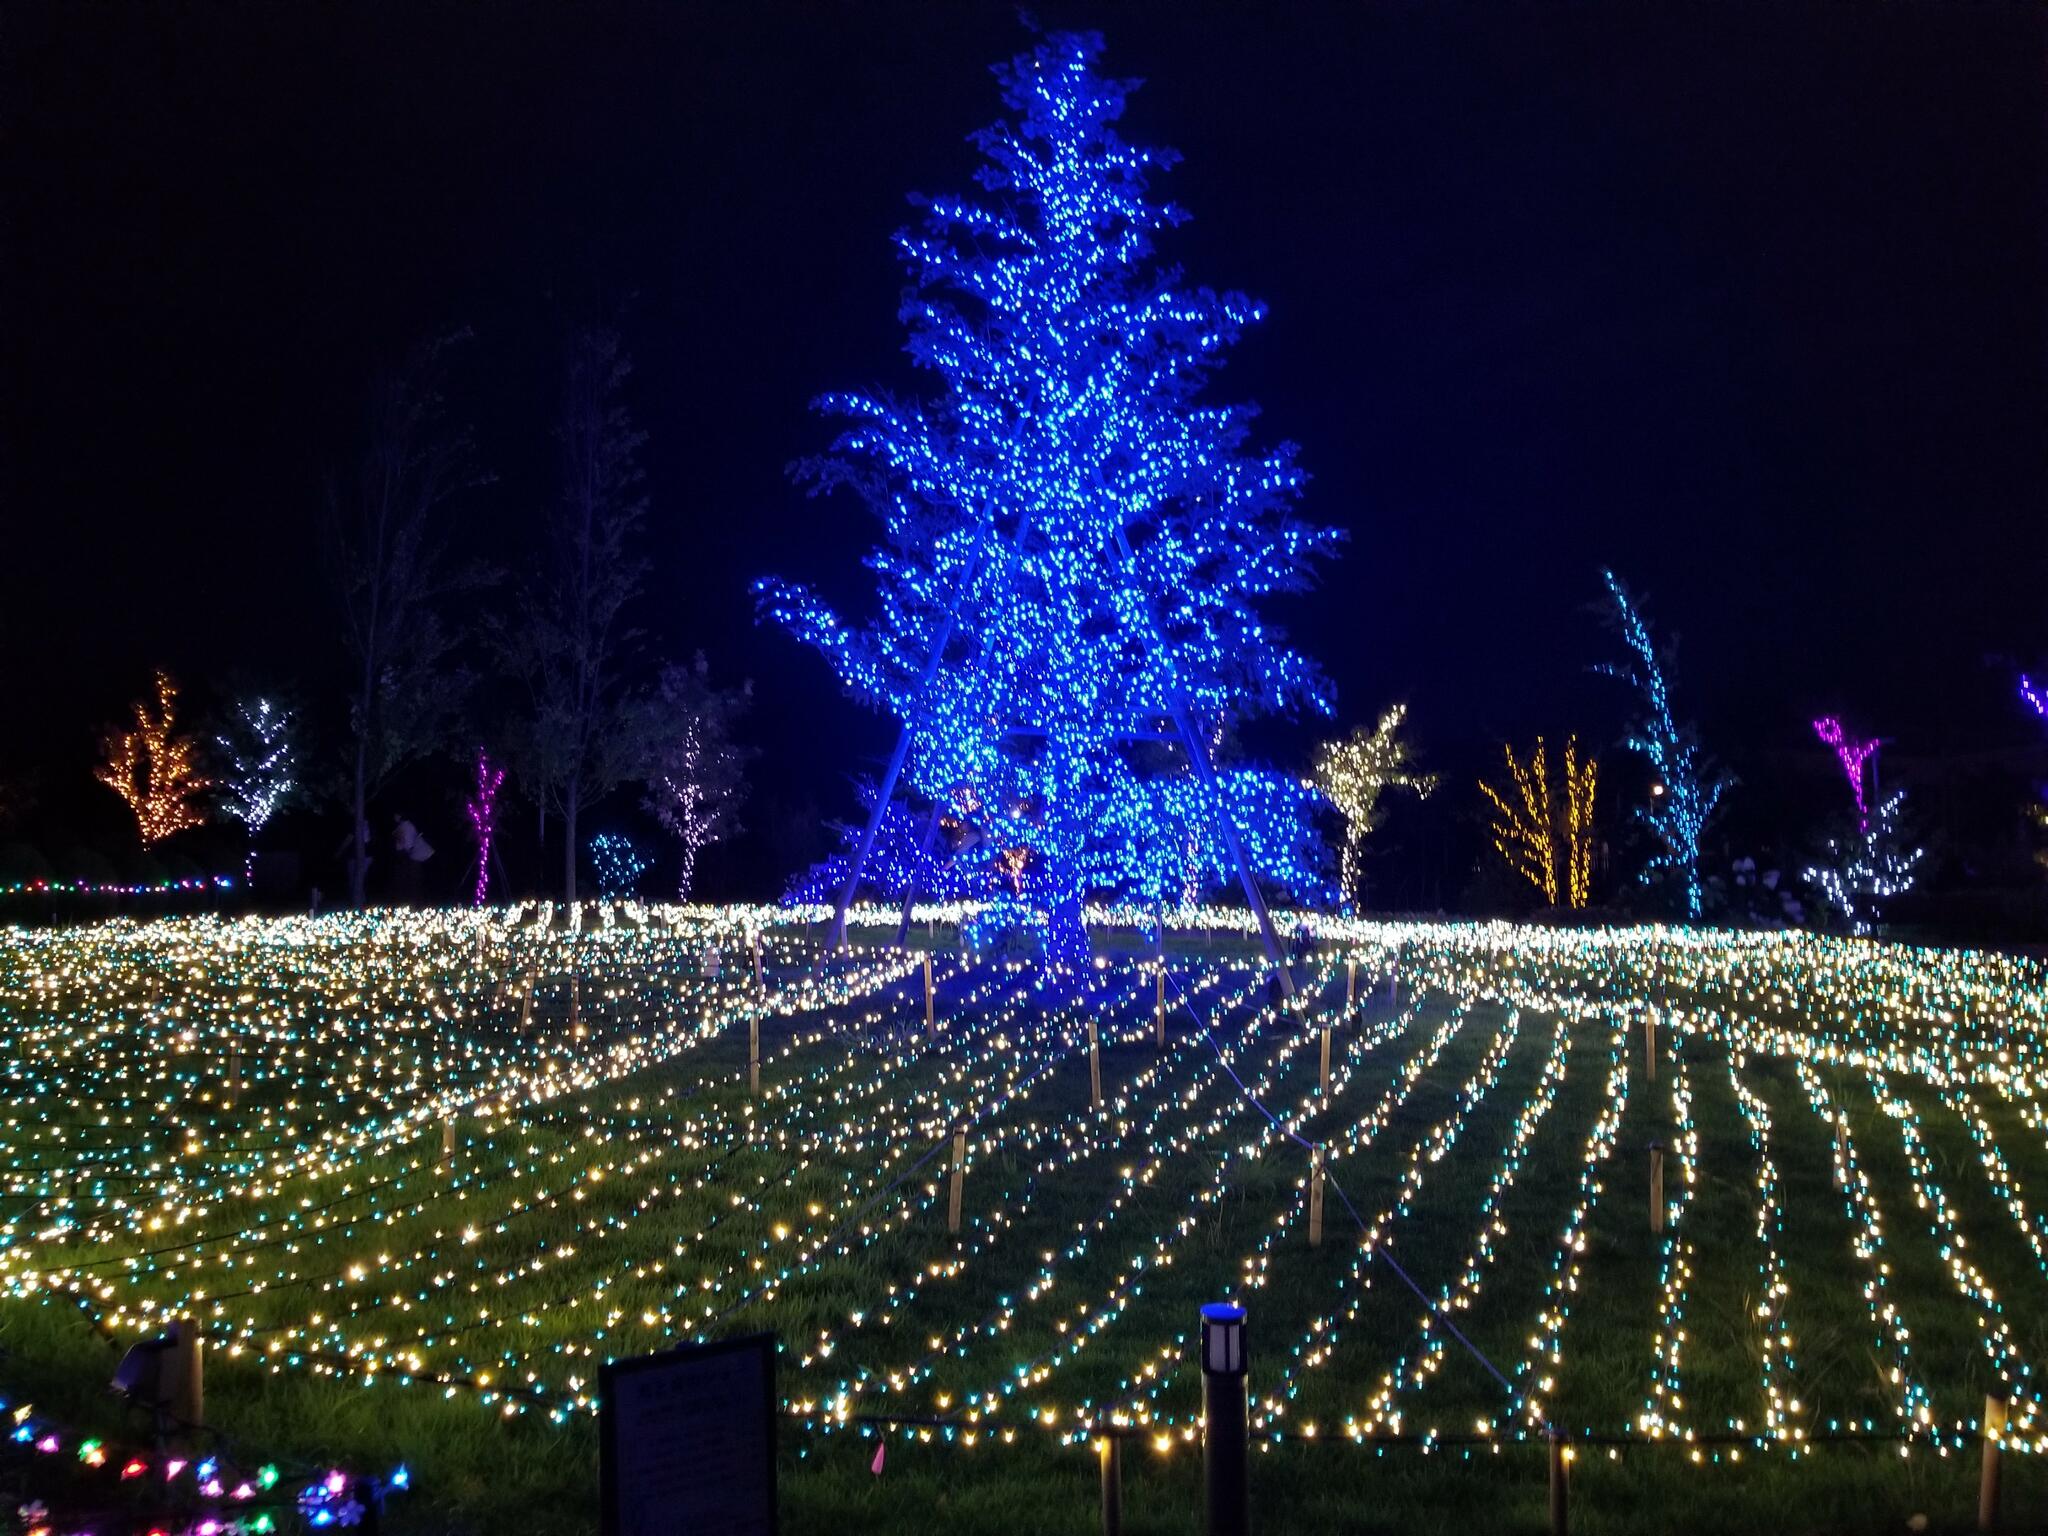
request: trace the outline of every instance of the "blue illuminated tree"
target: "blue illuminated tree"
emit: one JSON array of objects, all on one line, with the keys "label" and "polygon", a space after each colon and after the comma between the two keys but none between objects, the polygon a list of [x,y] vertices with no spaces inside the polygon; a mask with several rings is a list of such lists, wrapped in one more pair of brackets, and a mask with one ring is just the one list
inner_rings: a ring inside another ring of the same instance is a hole
[{"label": "blue illuminated tree", "polygon": [[1694,922],[1702,915],[1703,895],[1700,868],[1700,840],[1726,789],[1735,782],[1706,759],[1690,726],[1680,726],[1673,717],[1665,674],[1651,631],[1624,584],[1611,570],[1601,573],[1615,607],[1611,618],[1631,657],[1625,662],[1601,665],[1597,670],[1628,683],[1638,693],[1642,711],[1626,737],[1626,746],[1648,758],[1654,774],[1651,805],[1636,810],[1663,849],[1645,867],[1642,877],[1647,881],[1666,873],[1678,882],[1684,914]]},{"label": "blue illuminated tree", "polygon": [[1128,145],[1114,129],[1133,84],[1098,75],[1099,36],[1056,33],[995,71],[1012,116],[978,133],[981,196],[925,199],[923,224],[896,237],[911,278],[901,309],[913,360],[942,386],[923,401],[878,393],[828,394],[819,407],[847,421],[830,454],[802,467],[815,491],[850,487],[882,518],[887,537],[867,561],[881,588],[875,619],[855,627],[801,587],[769,579],[756,587],[763,610],[824,652],[849,690],[902,723],[898,750],[880,784],[885,809],[903,776],[917,795],[980,833],[969,859],[1015,875],[1018,903],[1059,959],[1083,955],[1082,899],[1179,900],[1191,855],[1215,882],[1238,875],[1263,916],[1253,872],[1308,898],[1326,894],[1319,843],[1307,821],[1316,796],[1296,780],[1250,766],[1216,770],[1210,742],[1254,713],[1330,708],[1322,675],[1258,614],[1259,599],[1307,584],[1311,563],[1336,537],[1294,515],[1305,478],[1291,444],[1260,450],[1248,442],[1254,407],[1198,403],[1206,378],[1263,307],[1241,295],[1188,287],[1154,260],[1153,238],[1186,216],[1148,191],[1148,177],[1174,163],[1172,152]]}]

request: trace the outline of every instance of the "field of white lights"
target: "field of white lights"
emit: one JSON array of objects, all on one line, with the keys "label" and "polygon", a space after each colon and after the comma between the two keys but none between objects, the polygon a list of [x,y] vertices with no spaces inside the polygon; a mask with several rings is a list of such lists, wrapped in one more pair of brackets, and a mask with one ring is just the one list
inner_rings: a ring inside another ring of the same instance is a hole
[{"label": "field of white lights", "polygon": [[[1300,997],[1279,1001],[1236,913],[1183,913],[1156,939],[1097,913],[1098,962],[1079,978],[960,948],[956,910],[920,911],[906,950],[878,911],[827,957],[816,911],[593,906],[573,932],[555,908],[136,923],[0,934],[6,1099],[0,1135],[0,1385],[17,1454],[65,1464],[70,1484],[185,1481],[185,1517],[254,1532],[327,1513],[300,1468],[410,1485],[382,1514],[391,1529],[588,1530],[599,1365],[680,1343],[772,1329],[778,1336],[785,1529],[1001,1529],[1092,1530],[1097,1459],[1115,1437],[1133,1529],[1197,1528],[1198,1307],[1230,1299],[1248,1309],[1254,1497],[1277,1531],[1346,1528],[1346,1509],[1399,1509],[1405,1529],[1450,1528],[1490,1509],[1541,1526],[1548,1435],[1568,1447],[1575,1529],[1639,1527],[1674,1481],[1726,1484],[1684,1519],[1726,1530],[1804,1509],[1812,1526],[1968,1523],[1991,1393],[2003,1394],[2007,1508],[2039,1506],[2048,1414],[2034,1371],[2048,1356],[2048,970],[2031,959],[1783,935],[1310,921],[1290,933]],[[106,1387],[120,1351],[181,1319],[204,1335],[210,1460],[165,1451]]]}]

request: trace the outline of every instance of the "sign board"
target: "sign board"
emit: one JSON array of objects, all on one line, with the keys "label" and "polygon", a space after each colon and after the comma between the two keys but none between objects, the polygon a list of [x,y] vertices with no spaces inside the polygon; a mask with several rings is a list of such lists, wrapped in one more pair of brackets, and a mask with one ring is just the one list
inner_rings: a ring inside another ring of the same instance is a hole
[{"label": "sign board", "polygon": [[775,1335],[760,1334],[605,1364],[600,1371],[601,1536],[772,1536],[776,1529]]}]

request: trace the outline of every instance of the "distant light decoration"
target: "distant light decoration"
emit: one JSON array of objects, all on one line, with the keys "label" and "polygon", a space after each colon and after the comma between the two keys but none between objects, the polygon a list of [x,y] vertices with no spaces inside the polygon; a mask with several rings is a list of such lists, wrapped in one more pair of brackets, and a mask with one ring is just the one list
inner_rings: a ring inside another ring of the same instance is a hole
[{"label": "distant light decoration", "polygon": [[1197,390],[1263,307],[1243,296],[1182,287],[1153,261],[1153,237],[1185,217],[1146,189],[1172,155],[1127,144],[1115,133],[1129,85],[1096,74],[1100,37],[1059,33],[996,71],[1013,118],[977,135],[989,199],[930,198],[924,225],[896,238],[913,285],[904,309],[913,360],[939,377],[944,393],[923,403],[880,394],[828,394],[820,405],[849,423],[810,477],[820,489],[854,488],[886,522],[887,539],[869,561],[880,582],[878,618],[857,629],[806,588],[770,578],[755,586],[762,611],[823,652],[851,693],[900,722],[899,746],[880,782],[877,808],[849,860],[849,879],[863,864],[902,777],[923,802],[957,808],[970,791],[981,808],[963,864],[1010,877],[1055,960],[1085,960],[1082,902],[1095,893],[1154,903],[1235,878],[1278,953],[1256,876],[1315,901],[1328,895],[1312,818],[1317,796],[1296,780],[1254,767],[1214,765],[1210,735],[1257,713],[1331,707],[1325,679],[1257,613],[1259,599],[1300,587],[1336,537],[1295,517],[1305,479],[1291,447],[1250,449],[1251,407],[1198,404]]},{"label": "distant light decoration", "polygon": [[486,753],[480,750],[477,757],[475,788],[465,807],[477,847],[477,871],[473,905],[481,909],[487,898],[489,865],[498,812],[497,797],[505,777],[503,767],[493,767]]},{"label": "distant light decoration", "polygon": [[221,783],[224,813],[244,824],[252,843],[295,789],[294,713],[262,698],[237,700],[231,732],[215,738],[226,764]]},{"label": "distant light decoration", "polygon": [[601,891],[608,895],[630,894],[650,866],[630,837],[624,834],[607,832],[593,836],[588,846]]},{"label": "distant light decoration", "polygon": [[1346,910],[1357,911],[1362,898],[1363,873],[1361,859],[1365,837],[1381,825],[1386,814],[1380,798],[1388,788],[1407,788],[1425,800],[1438,787],[1437,775],[1418,772],[1413,765],[1413,746],[1400,734],[1408,706],[1398,703],[1383,711],[1371,732],[1361,727],[1345,738],[1323,744],[1317,751],[1311,780],[1345,820],[1345,832],[1340,861],[1339,893]]},{"label": "distant light decoration", "polygon": [[1817,718],[1812,726],[1820,740],[1834,750],[1848,780],[1857,810],[1859,827],[1867,829],[1869,818],[1866,783],[1866,763],[1879,749],[1881,743],[1877,739],[1860,740],[1850,736],[1836,716]]},{"label": "distant light decoration", "polygon": [[2018,691],[2021,698],[2039,718],[2048,719],[2048,695],[2036,687],[2027,676],[2023,675],[2018,679]]},{"label": "distant light decoration", "polygon": [[1711,765],[1700,748],[1690,726],[1680,726],[1674,719],[1663,668],[1650,630],[1622,581],[1609,569],[1602,576],[1615,608],[1614,621],[1632,660],[1603,665],[1596,669],[1629,684],[1639,695],[1642,712],[1630,729],[1626,745],[1646,758],[1663,793],[1653,794],[1651,806],[1635,811],[1663,847],[1642,872],[1645,882],[1668,870],[1679,882],[1683,911],[1688,920],[1698,921],[1703,911],[1703,888],[1700,868],[1701,838],[1732,778]]},{"label": "distant light decoration", "polygon": [[1918,847],[1908,847],[1897,820],[1906,795],[1898,790],[1864,818],[1855,838],[1830,837],[1825,844],[1829,862],[1806,866],[1802,877],[1815,888],[1823,904],[1844,920],[1855,935],[1868,935],[1881,920],[1884,903],[1911,890],[1925,851]]},{"label": "distant light decoration", "polygon": [[733,743],[733,725],[752,705],[751,679],[732,689],[712,686],[706,656],[699,650],[690,665],[665,666],[660,679],[654,743],[645,807],[681,845],[676,898],[684,902],[692,898],[697,861],[702,851],[740,832],[738,813],[749,793],[743,771],[756,752]]},{"label": "distant light decoration", "polygon": [[177,686],[165,671],[155,673],[155,715],[145,701],[134,705],[135,729],[109,731],[102,741],[103,760],[94,775],[127,802],[135,816],[143,845],[149,848],[178,832],[204,824],[204,816],[195,801],[211,784],[194,771],[194,739],[175,730]]},{"label": "distant light decoration", "polygon": [[225,874],[206,877],[184,877],[153,882],[114,882],[43,880],[16,881],[0,884],[0,895],[11,896],[33,895],[142,896],[234,889],[234,880]]},{"label": "distant light decoration", "polygon": [[1494,808],[1493,836],[1496,852],[1543,895],[1547,905],[1583,909],[1589,900],[1592,862],[1591,824],[1597,789],[1597,759],[1579,757],[1575,736],[1569,738],[1564,758],[1562,785],[1553,785],[1547,764],[1545,740],[1539,736],[1527,764],[1518,761],[1511,746],[1502,748],[1519,804],[1514,804],[1483,780],[1479,786]]}]

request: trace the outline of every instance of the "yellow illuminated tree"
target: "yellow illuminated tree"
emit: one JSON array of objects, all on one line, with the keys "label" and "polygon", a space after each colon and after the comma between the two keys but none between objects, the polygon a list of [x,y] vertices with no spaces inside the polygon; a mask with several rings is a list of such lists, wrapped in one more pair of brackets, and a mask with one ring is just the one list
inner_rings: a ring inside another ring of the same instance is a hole
[{"label": "yellow illuminated tree", "polygon": [[1437,787],[1437,776],[1415,771],[1412,746],[1400,733],[1407,706],[1397,703],[1384,711],[1372,731],[1356,728],[1349,737],[1323,744],[1316,753],[1312,781],[1345,820],[1345,834],[1341,857],[1340,890],[1345,907],[1356,909],[1362,893],[1362,852],[1364,839],[1384,821],[1381,793],[1391,787],[1410,788],[1424,799]]},{"label": "yellow illuminated tree", "polygon": [[127,802],[136,817],[143,845],[150,847],[177,832],[200,825],[205,818],[195,801],[209,783],[194,771],[194,738],[175,732],[177,685],[165,672],[155,674],[155,715],[151,714],[148,701],[138,701],[134,707],[135,727],[131,730],[111,729],[102,740],[103,760],[94,775]]},{"label": "yellow illuminated tree", "polygon": [[1542,893],[1547,905],[1581,909],[1589,902],[1591,875],[1591,824],[1597,786],[1597,760],[1591,756],[1579,759],[1575,737],[1568,739],[1561,785],[1553,786],[1543,738],[1539,737],[1527,763],[1518,761],[1511,746],[1502,746],[1518,806],[1484,780],[1479,786],[1494,808],[1493,832],[1495,847],[1507,864]]}]

